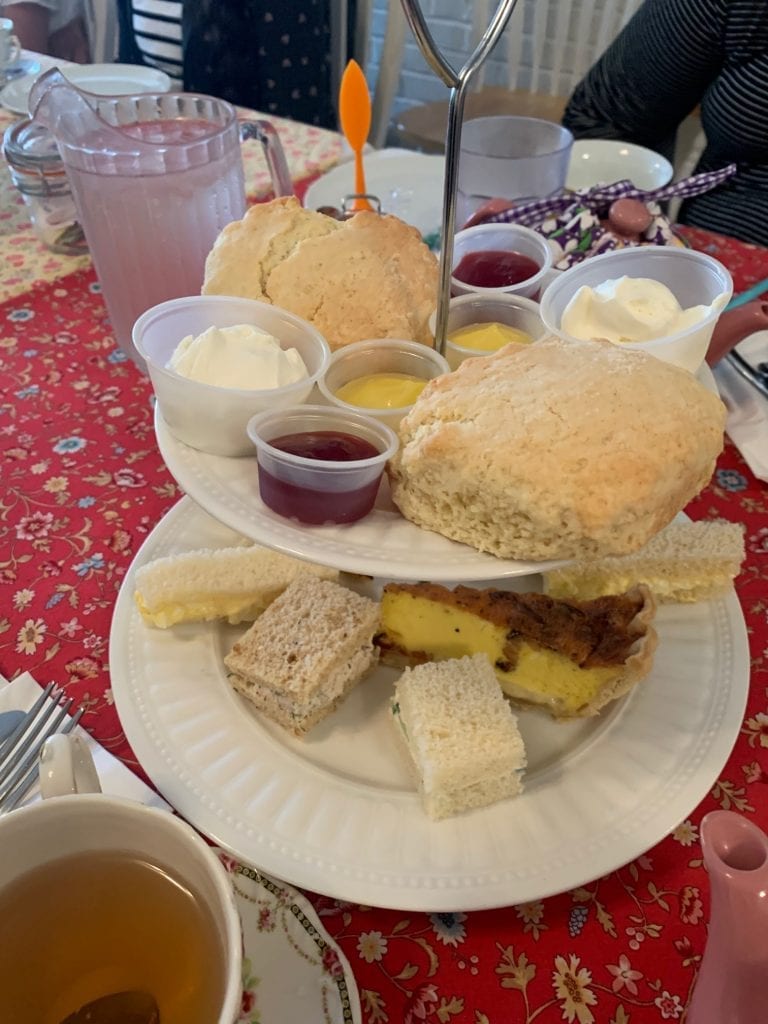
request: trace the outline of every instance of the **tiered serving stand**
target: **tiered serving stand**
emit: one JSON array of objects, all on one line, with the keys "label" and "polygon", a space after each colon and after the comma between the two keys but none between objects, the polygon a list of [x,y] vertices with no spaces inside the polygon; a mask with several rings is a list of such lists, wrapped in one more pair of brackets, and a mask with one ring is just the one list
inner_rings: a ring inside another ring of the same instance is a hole
[{"label": "tiered serving stand", "polygon": [[[414,526],[398,515],[383,485],[374,513],[354,525],[308,528],[274,515],[260,502],[255,458],[231,459],[203,454],[174,439],[158,412],[155,422],[157,441],[168,468],[186,494],[148,537],[126,578],[115,609],[110,642],[112,689],[126,735],[144,768],[165,797],[192,824],[239,859],[302,887],[363,904],[436,912],[503,906],[539,899],[603,875],[646,851],[677,825],[703,797],[725,763],[740,728],[748,689],[749,663],[745,625],[735,593],[707,603],[662,606],[658,616],[659,647],[652,675],[629,695],[593,719],[561,724],[532,711],[518,718],[529,755],[524,795],[441,823],[429,820],[423,811],[390,721],[389,703],[395,671],[381,667],[302,742],[260,716],[227,683],[222,657],[244,628],[196,623],[159,631],[144,624],[133,601],[135,568],[160,556],[251,541],[343,570],[346,584],[375,597],[386,580],[460,581],[527,590],[540,589],[542,563],[500,560]],[[404,0],[405,11],[430,63],[451,88],[443,225],[439,338],[444,338],[461,115],[467,82],[506,24],[515,2],[502,2],[479,48],[457,75],[443,59],[431,41],[418,4]]]}]

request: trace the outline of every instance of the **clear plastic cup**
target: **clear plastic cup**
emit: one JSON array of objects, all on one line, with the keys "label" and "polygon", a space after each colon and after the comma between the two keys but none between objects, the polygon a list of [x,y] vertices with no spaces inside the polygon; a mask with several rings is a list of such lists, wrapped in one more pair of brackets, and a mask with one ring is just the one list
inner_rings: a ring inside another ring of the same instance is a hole
[{"label": "clear plastic cup", "polygon": [[[449,305],[445,354],[449,366],[453,371],[467,358],[490,355],[495,351],[462,346],[450,339],[451,333],[471,325],[487,323],[500,323],[524,332],[533,341],[537,341],[547,333],[540,315],[538,303],[523,296],[506,294],[492,295],[468,294],[451,299]],[[436,327],[436,310],[431,314],[429,325],[433,335]]]},{"label": "clear plastic cup", "polygon": [[498,115],[468,120],[462,127],[458,174],[456,223],[464,224],[471,214],[491,198],[518,200],[547,196],[564,187],[569,165],[573,137],[570,131],[557,123],[541,119],[507,115]]},{"label": "clear plastic cup", "polygon": [[[552,266],[552,251],[546,238],[530,228],[514,224],[499,223],[479,225],[461,230],[455,234],[452,263],[451,292],[453,296],[474,293],[492,295],[503,293],[532,297],[537,296],[542,286],[544,277]],[[484,287],[467,283],[454,274],[465,255],[477,252],[491,252],[518,253],[532,261],[540,269],[518,283],[502,287]]]},{"label": "clear plastic cup", "polygon": [[698,251],[675,247],[643,246],[618,250],[585,260],[554,278],[546,288],[540,302],[541,317],[548,331],[566,339],[575,340],[560,328],[561,318],[569,302],[582,286],[595,287],[605,281],[623,277],[646,278],[661,282],[669,288],[683,309],[701,304],[713,306],[704,319],[686,329],[664,337],[640,342],[621,342],[624,347],[642,350],[694,373],[702,366],[717,320],[733,294],[733,283],[730,275],[724,266],[712,257]]},{"label": "clear plastic cup", "polygon": [[[186,444],[206,453],[234,457],[253,455],[253,448],[246,431],[249,419],[256,413],[269,409],[300,405],[308,399],[316,382],[325,369],[330,358],[330,349],[322,335],[309,323],[282,308],[251,299],[212,295],[197,295],[165,301],[153,307],[139,317],[133,328],[133,343],[146,364],[161,413],[173,435]],[[309,375],[305,380],[275,388],[255,389],[226,388],[187,379],[167,366],[177,344],[188,335],[198,336],[210,327],[224,328],[248,323],[277,338],[284,349],[295,348],[303,359]]]},{"label": "clear plastic cup", "polygon": [[345,346],[333,353],[327,369],[318,382],[319,390],[327,402],[340,408],[374,417],[395,430],[402,419],[413,406],[412,402],[405,405],[374,407],[355,404],[338,397],[337,391],[348,383],[368,376],[381,374],[388,375],[392,374],[418,378],[424,382],[451,371],[447,360],[434,350],[418,342],[394,339],[373,339],[358,342]]},{"label": "clear plastic cup", "polygon": [[[398,437],[389,427],[372,417],[330,406],[306,405],[290,409],[276,410],[259,414],[248,422],[247,432],[257,451],[260,496],[265,505],[280,515],[314,525],[353,522],[368,514],[373,508],[386,462],[397,451]],[[321,443],[316,449],[321,457],[309,457],[284,450],[273,443],[282,438],[321,434]],[[372,454],[342,459],[322,457],[328,448],[339,449],[338,435],[349,436],[374,450]]]}]

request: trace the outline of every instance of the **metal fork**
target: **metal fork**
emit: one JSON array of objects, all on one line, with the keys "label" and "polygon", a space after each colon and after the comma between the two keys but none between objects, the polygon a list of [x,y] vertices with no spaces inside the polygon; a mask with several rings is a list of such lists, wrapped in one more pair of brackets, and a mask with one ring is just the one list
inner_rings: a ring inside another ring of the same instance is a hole
[{"label": "metal fork", "polygon": [[70,733],[80,720],[84,709],[79,708],[73,716],[68,715],[75,701],[55,691],[55,684],[50,683],[42,692],[33,706],[14,730],[0,745],[0,814],[13,810],[25,797],[38,779],[38,755],[45,741],[54,733]]}]

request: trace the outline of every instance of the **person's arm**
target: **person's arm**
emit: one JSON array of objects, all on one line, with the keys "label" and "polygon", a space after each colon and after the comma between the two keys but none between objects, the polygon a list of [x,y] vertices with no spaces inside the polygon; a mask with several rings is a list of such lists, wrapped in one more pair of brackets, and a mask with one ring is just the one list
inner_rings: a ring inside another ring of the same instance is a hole
[{"label": "person's arm", "polygon": [[610,138],[644,145],[669,155],[673,149],[675,132],[682,120],[694,109],[722,66],[726,0],[646,0],[641,8],[576,88],[565,110],[562,123],[571,130],[576,138]]},{"label": "person's arm", "polygon": [[2,16],[12,19],[14,24],[14,32],[23,48],[33,50],[39,53],[49,53],[49,28],[50,12],[46,7],[30,2],[18,2],[20,3],[2,4],[0,12]]}]

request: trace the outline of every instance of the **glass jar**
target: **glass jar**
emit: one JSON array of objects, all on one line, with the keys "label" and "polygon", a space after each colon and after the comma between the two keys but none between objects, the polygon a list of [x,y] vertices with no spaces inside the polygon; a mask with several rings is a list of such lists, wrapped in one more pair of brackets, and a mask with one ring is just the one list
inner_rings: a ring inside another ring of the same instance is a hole
[{"label": "glass jar", "polygon": [[33,227],[39,239],[53,252],[66,255],[82,255],[88,252],[86,240],[80,225],[65,169],[53,137],[45,128],[30,119],[24,119],[9,126],[3,137],[3,154],[8,164],[13,182],[21,194],[28,209]]}]

